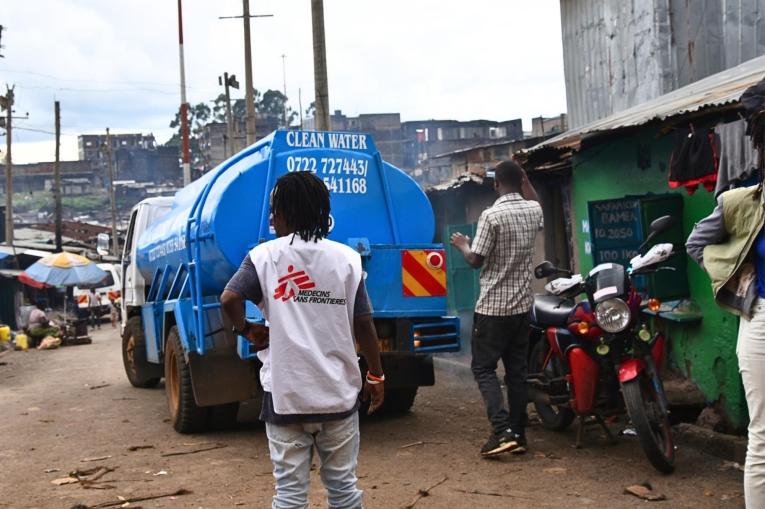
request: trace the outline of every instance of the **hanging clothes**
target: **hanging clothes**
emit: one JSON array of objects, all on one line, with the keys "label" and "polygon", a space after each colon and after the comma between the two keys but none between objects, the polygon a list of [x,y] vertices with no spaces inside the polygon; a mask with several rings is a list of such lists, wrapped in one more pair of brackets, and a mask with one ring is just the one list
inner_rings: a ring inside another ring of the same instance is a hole
[{"label": "hanging clothes", "polygon": [[747,181],[757,170],[759,161],[758,153],[753,144],[750,136],[746,134],[747,128],[747,123],[743,119],[734,122],[717,124],[714,129],[719,150],[719,165],[714,197],[731,188],[740,186],[742,182]]},{"label": "hanging clothes", "polygon": [[704,128],[698,129],[692,128],[680,130],[676,133],[676,140],[675,147],[670,158],[669,169],[669,187],[674,189],[680,187],[685,187],[690,196],[695,192],[699,184],[702,184],[707,191],[714,191],[717,178],[718,158],[714,132]]}]

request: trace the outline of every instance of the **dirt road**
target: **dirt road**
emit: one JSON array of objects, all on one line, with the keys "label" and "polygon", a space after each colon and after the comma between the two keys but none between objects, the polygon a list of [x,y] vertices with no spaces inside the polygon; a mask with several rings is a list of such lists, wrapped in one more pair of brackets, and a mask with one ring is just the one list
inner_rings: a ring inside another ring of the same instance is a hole
[{"label": "dirt road", "polygon": [[[164,389],[141,390],[130,387],[123,372],[118,333],[108,326],[94,335],[95,343],[49,351],[14,352],[0,356],[0,508],[70,508],[79,503],[91,506],[106,502],[122,503],[131,498],[171,493],[183,488],[193,493],[133,503],[126,507],[160,508],[269,508],[273,487],[266,440],[254,404],[244,405],[240,413],[241,427],[235,431],[180,436],[168,425]],[[608,445],[596,428],[589,431],[586,449],[572,449],[574,430],[558,435],[534,426],[528,431],[530,452],[523,456],[508,456],[493,460],[480,459],[478,450],[488,434],[479,395],[475,387],[439,371],[435,388],[422,388],[411,414],[363,420],[359,474],[367,508],[402,508],[413,502],[419,491],[439,484],[416,502],[414,508],[508,508],[645,507],[646,502],[622,493],[625,486],[650,481],[655,492],[666,495],[667,501],[650,503],[655,507],[694,508],[742,507],[742,473],[692,449],[680,449],[676,473],[665,477],[652,470],[632,438],[622,438],[617,445]],[[72,471],[102,466],[114,468],[89,489],[83,484],[54,485],[50,482]],[[313,471],[311,507],[326,507],[317,471]]]}]

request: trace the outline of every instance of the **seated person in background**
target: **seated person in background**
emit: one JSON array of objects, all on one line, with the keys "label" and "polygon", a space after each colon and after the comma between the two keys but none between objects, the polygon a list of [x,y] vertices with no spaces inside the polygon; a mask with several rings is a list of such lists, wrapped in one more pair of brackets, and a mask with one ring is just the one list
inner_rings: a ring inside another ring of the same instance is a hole
[{"label": "seated person in background", "polygon": [[59,336],[59,328],[54,325],[49,321],[44,309],[44,305],[42,301],[38,301],[36,304],[36,308],[30,312],[27,329],[31,341],[31,346],[35,346],[47,336]]}]

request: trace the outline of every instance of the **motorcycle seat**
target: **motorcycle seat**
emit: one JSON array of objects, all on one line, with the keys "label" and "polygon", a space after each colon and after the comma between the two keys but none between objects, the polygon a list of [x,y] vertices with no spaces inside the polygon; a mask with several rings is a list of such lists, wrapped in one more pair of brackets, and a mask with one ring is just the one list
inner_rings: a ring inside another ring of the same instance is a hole
[{"label": "motorcycle seat", "polygon": [[568,316],[575,306],[575,302],[571,299],[567,299],[556,296],[546,295],[535,295],[531,313],[532,313],[531,320],[532,322],[542,326],[558,326],[562,327],[566,326]]}]

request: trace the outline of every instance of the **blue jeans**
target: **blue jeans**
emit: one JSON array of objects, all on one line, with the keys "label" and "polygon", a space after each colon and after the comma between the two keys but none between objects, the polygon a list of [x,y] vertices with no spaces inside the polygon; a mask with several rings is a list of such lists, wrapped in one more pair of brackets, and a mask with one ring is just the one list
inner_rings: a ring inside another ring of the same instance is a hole
[{"label": "blue jeans", "polygon": [[359,448],[359,429],[358,412],[345,419],[320,423],[309,423],[286,425],[277,425],[266,423],[266,430],[276,483],[276,494],[273,498],[272,509],[300,509],[308,507],[308,493],[310,482],[310,472],[314,445],[321,460],[320,476],[328,495],[328,505],[330,509],[357,509],[362,507],[362,491],[357,489],[356,467]]}]

